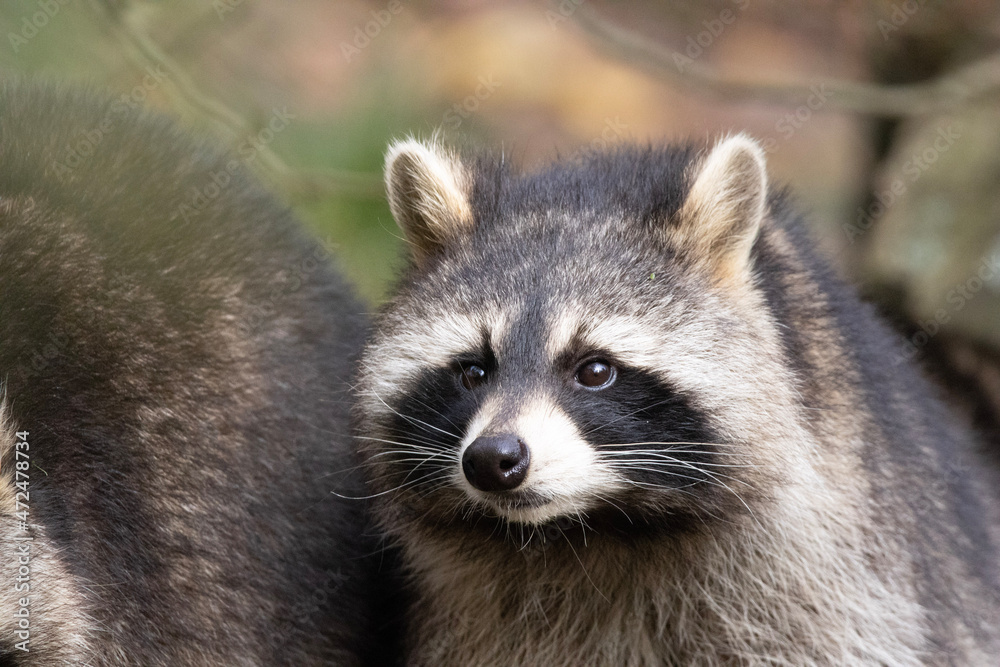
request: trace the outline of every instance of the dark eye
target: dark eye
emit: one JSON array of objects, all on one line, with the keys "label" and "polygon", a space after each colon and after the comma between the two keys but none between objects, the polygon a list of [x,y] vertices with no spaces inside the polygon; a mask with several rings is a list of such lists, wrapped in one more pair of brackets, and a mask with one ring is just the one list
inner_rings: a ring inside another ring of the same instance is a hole
[{"label": "dark eye", "polygon": [[486,379],[486,371],[480,366],[473,364],[460,364],[458,367],[459,376],[462,384],[467,390],[473,390],[485,383]]},{"label": "dark eye", "polygon": [[600,360],[593,360],[584,364],[577,370],[576,377],[576,381],[581,385],[589,389],[603,389],[611,385],[614,381],[616,377],[616,371],[614,367],[606,361]]}]

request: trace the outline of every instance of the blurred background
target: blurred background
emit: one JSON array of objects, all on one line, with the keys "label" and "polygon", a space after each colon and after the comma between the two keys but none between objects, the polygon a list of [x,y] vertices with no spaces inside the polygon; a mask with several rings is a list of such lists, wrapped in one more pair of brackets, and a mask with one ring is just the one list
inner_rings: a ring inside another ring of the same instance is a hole
[{"label": "blurred background", "polygon": [[380,170],[384,148],[391,138],[440,131],[449,143],[498,148],[529,169],[582,150],[622,142],[709,141],[727,132],[747,130],[764,144],[774,179],[789,184],[817,239],[842,273],[898,322],[907,338],[901,356],[923,356],[953,337],[983,349],[1000,348],[1000,3],[983,0],[881,0],[774,2],[735,0],[505,2],[389,0],[5,0],[0,7],[0,76],[30,75],[93,83],[180,117],[185,125],[215,136],[243,155],[329,246],[372,305],[383,298],[400,263],[401,242],[383,198]]}]

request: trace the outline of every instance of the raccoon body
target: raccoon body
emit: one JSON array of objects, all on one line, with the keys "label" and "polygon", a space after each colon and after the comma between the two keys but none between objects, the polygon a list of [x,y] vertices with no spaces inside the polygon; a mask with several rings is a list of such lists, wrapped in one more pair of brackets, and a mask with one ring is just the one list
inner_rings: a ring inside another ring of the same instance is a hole
[{"label": "raccoon body", "polygon": [[359,665],[372,647],[376,577],[361,504],[336,497],[364,495],[358,485],[329,475],[350,467],[348,379],[366,330],[361,307],[329,264],[327,252],[301,232],[288,210],[268,194],[234,158],[186,135],[169,120],[97,94],[9,83],[0,89],[0,379],[3,383],[0,557],[0,665]]},{"label": "raccoon body", "polygon": [[412,264],[380,316],[362,359],[355,411],[359,440],[382,525],[401,547],[410,583],[407,665],[713,665],[717,664],[844,665],[994,664],[1000,652],[996,494],[981,477],[976,441],[954,423],[914,368],[892,366],[894,343],[889,333],[813,253],[784,197],[768,186],[762,151],[752,140],[736,135],[705,152],[692,149],[622,148],[526,175],[511,173],[501,160],[464,160],[437,146],[409,140],[393,146],[386,161],[390,206],[412,246]]}]

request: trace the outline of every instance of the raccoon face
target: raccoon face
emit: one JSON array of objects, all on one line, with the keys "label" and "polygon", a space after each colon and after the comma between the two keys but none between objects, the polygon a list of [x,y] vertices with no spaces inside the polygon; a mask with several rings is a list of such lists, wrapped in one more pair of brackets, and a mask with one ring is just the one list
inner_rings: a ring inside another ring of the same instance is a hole
[{"label": "raccoon face", "polygon": [[[413,263],[399,291],[382,312],[362,362],[356,415],[363,455],[373,489],[391,514],[441,524],[490,517],[509,523],[537,525],[563,518],[619,527],[651,523],[676,528],[750,508],[762,474],[759,455],[780,438],[781,404],[791,387],[782,373],[774,328],[754,299],[751,250],[765,215],[766,185],[762,152],[750,139],[736,137],[723,141],[704,159],[691,152],[598,156],[585,163],[519,179],[482,164],[469,166],[436,146],[407,141],[392,147],[386,165],[391,209],[412,247]],[[622,193],[632,186],[643,201],[626,201]]]}]

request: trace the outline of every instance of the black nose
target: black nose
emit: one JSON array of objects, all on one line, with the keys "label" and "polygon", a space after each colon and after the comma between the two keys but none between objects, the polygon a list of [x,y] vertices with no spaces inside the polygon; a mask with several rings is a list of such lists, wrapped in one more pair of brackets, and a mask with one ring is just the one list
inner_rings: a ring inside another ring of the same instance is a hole
[{"label": "black nose", "polygon": [[463,455],[462,465],[464,473],[471,485],[482,491],[495,492],[511,490],[519,486],[526,477],[530,461],[530,452],[525,443],[512,434],[479,437],[468,446]]}]

